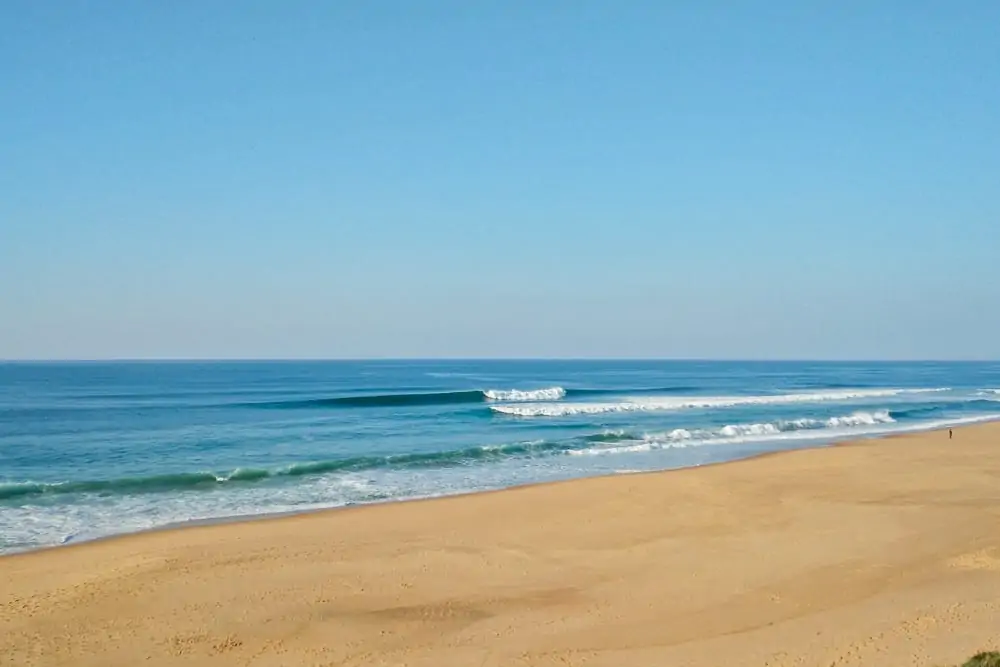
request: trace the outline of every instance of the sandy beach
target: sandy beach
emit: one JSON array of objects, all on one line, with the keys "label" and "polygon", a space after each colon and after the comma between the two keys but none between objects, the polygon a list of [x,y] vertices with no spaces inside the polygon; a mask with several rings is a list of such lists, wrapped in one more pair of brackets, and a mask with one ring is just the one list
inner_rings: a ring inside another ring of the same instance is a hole
[{"label": "sandy beach", "polygon": [[0,666],[12,665],[405,665],[412,667],[515,665],[770,665],[950,665],[984,649],[1000,649],[1000,423],[944,431],[778,454],[703,468],[582,480],[452,498],[362,507],[266,520],[166,530],[0,558]]}]

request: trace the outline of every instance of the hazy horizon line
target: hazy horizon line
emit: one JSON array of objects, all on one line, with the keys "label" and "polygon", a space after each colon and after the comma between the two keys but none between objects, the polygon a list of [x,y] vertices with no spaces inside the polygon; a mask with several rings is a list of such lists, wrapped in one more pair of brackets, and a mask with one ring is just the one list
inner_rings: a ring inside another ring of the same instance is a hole
[{"label": "hazy horizon line", "polygon": [[757,357],[753,358],[727,357],[558,357],[532,356],[458,357],[409,356],[360,357],[164,357],[102,357],[0,358],[0,364],[89,364],[112,363],[131,364],[154,363],[364,363],[393,362],[648,362],[735,363],[1000,363],[1000,359],[984,358],[859,358],[837,357]]}]

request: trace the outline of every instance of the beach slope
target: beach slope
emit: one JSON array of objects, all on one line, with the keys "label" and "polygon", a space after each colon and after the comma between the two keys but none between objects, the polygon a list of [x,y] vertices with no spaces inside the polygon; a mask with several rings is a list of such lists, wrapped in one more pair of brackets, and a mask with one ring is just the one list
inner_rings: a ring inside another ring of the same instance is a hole
[{"label": "beach slope", "polygon": [[410,667],[517,665],[578,665],[618,667],[660,665],[855,665],[864,667],[953,664],[980,650],[1000,649],[1000,423],[945,431],[784,453],[705,468],[574,481],[459,497],[372,506],[275,519],[161,531],[0,558],[0,666],[231,665],[406,665]]}]

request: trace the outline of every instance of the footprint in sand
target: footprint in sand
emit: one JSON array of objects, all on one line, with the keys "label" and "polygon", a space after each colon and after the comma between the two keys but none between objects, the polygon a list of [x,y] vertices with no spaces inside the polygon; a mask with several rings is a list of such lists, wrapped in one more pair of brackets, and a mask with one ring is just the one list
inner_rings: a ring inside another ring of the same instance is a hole
[{"label": "footprint in sand", "polygon": [[974,570],[1000,570],[1000,548],[994,547],[964,554],[951,559],[948,562],[949,566],[957,569]]}]

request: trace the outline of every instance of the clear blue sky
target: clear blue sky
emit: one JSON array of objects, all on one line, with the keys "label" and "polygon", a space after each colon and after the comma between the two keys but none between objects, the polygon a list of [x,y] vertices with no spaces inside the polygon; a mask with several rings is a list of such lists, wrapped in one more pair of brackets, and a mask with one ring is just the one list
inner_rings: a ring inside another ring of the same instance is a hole
[{"label": "clear blue sky", "polygon": [[738,2],[433,2],[102,2],[5,0],[0,7],[0,358],[533,356],[793,358],[1000,358],[1000,2]]}]

